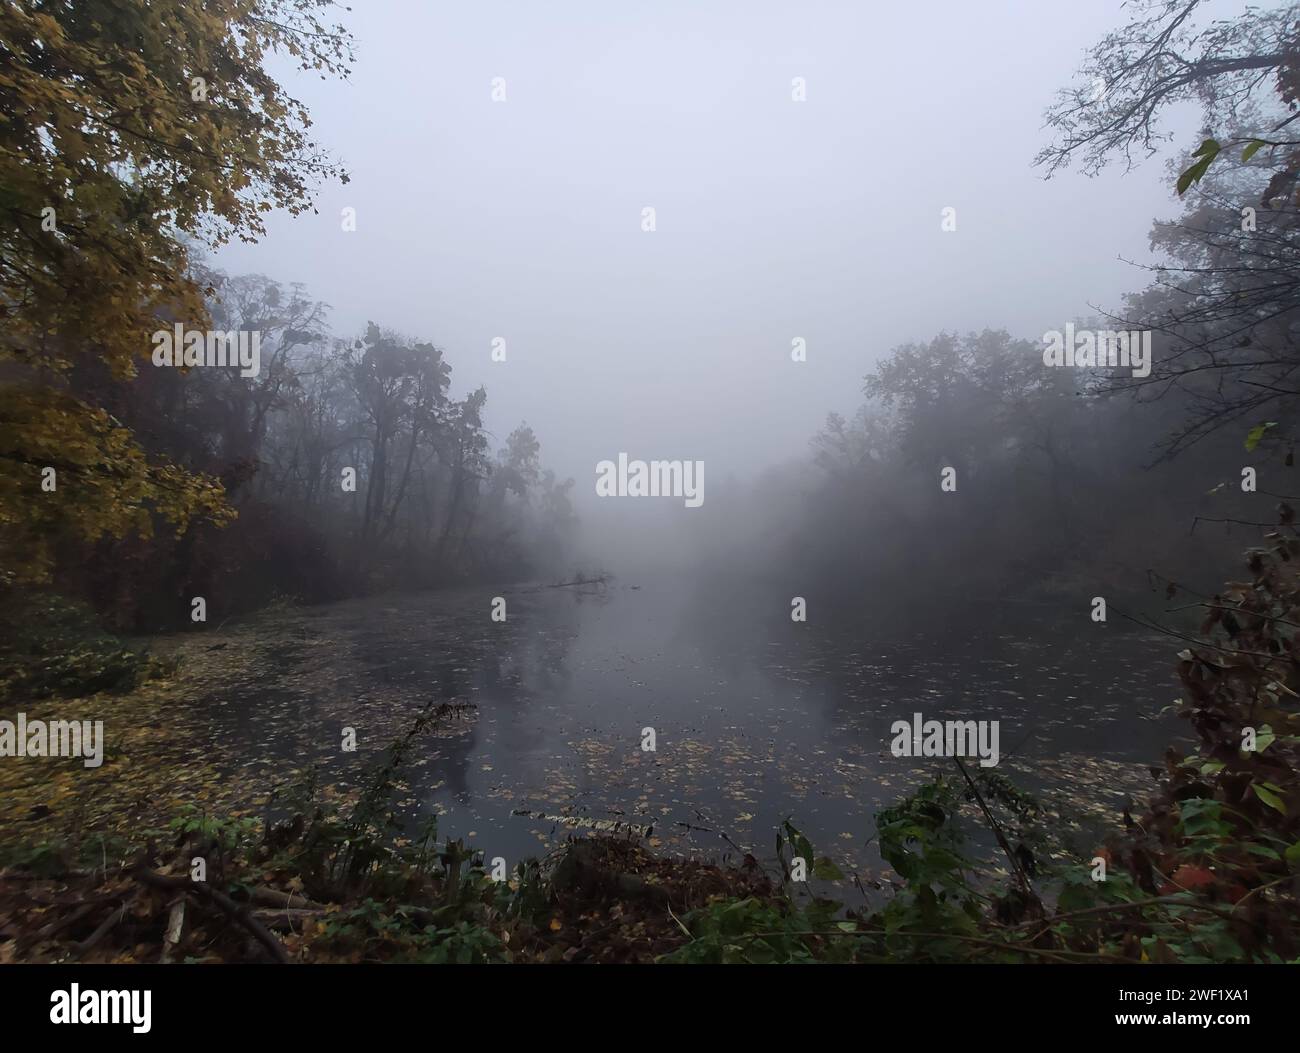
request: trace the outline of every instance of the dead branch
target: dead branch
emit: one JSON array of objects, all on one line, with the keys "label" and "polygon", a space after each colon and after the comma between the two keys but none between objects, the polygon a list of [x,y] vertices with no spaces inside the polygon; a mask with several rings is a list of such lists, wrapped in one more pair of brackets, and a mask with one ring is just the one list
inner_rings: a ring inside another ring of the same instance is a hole
[{"label": "dead branch", "polygon": [[164,933],[164,944],[159,963],[166,964],[170,962],[174,951],[179,946],[184,928],[186,899],[185,895],[180,895],[172,903],[167,927]]},{"label": "dead branch", "polygon": [[133,877],[145,885],[166,891],[182,891],[199,896],[216,905],[232,920],[243,927],[270,953],[274,960],[282,964],[290,964],[290,958],[282,943],[242,906],[223,893],[202,882],[194,882],[187,878],[175,878],[159,874],[146,867],[138,867],[132,873]]},{"label": "dead branch", "polygon": [[251,916],[269,929],[280,931],[301,932],[303,923],[316,918],[324,913],[324,908],[286,908],[278,910],[264,909],[252,911]]},{"label": "dead branch", "polygon": [[110,911],[107,916],[88,938],[77,945],[74,950],[74,956],[80,958],[90,950],[125,917],[126,906],[123,902],[115,909]]}]

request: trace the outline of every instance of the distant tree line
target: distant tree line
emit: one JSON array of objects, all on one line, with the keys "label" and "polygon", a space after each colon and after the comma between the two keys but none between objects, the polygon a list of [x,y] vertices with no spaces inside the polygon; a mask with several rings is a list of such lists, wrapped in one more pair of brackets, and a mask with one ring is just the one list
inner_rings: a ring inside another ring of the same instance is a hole
[{"label": "distant tree line", "polygon": [[123,625],[166,624],[192,595],[204,595],[214,611],[243,610],[279,597],[318,601],[401,584],[413,587],[558,572],[569,555],[576,519],[570,500],[573,480],[560,481],[540,464],[540,445],[531,427],[521,423],[496,451],[482,419],[488,393],[481,387],[458,399],[450,395],[452,368],[441,349],[370,324],[358,339],[337,339],[325,327],[326,308],[301,289],[258,276],[204,275],[215,294],[209,311],[216,330],[260,332],[260,370],[247,378],[238,368],[142,369],[131,379],[119,382],[95,368],[73,378],[72,393],[103,401],[148,454],[163,456],[184,471],[217,480],[233,520],[195,523],[179,536],[131,534],[96,539],[88,559],[65,559],[60,577]]},{"label": "distant tree line", "polygon": [[[895,348],[863,380],[864,405],[850,418],[833,413],[813,440],[809,460],[770,472],[732,514],[720,518],[711,554],[722,565],[760,559],[796,593],[808,588],[851,605],[867,593],[901,617],[948,599],[977,616],[981,600],[1087,598],[1097,592],[1130,592],[1134,603],[1163,604],[1171,580],[1210,592],[1234,565],[1224,532],[1256,539],[1259,527],[1288,517],[1293,488],[1282,482],[1294,460],[1296,406],[1300,396],[1300,142],[1290,131],[1300,114],[1300,7],[1252,8],[1236,19],[1198,24],[1200,0],[1156,0],[1134,5],[1131,21],[1092,48],[1074,85],[1061,91],[1046,123],[1058,134],[1037,160],[1049,174],[1076,161],[1091,173],[1109,163],[1134,164],[1164,140],[1155,120],[1170,103],[1193,99],[1202,105],[1206,139],[1170,173],[1184,204],[1178,219],[1154,224],[1149,282],[1118,309],[1095,318],[1050,320],[1046,327],[1150,331],[1153,354],[1149,376],[1123,368],[1057,368],[1044,364],[1042,339],[1017,339],[1003,331],[949,334]],[[749,503],[775,509],[779,524],[761,520]],[[952,468],[955,490],[940,489],[943,470]],[[1244,469],[1256,471],[1255,490],[1243,489]]]}]

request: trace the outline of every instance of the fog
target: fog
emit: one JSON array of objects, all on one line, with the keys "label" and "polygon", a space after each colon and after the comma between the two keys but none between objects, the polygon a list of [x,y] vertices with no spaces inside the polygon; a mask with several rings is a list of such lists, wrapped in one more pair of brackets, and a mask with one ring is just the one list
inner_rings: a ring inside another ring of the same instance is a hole
[{"label": "fog", "polygon": [[1275,963],[1298,960],[1300,493],[1300,4],[1224,0],[849,2],[439,3],[410,0],[12,0],[0,4],[0,764],[0,960],[78,962],[698,962]]},{"label": "fog", "polygon": [[[317,215],[273,216],[260,244],[228,246],[214,261],[231,274],[253,272],[305,284],[308,295],[329,303],[335,335],[359,334],[369,320],[447,349],[455,394],[487,385],[485,422],[499,440],[523,419],[534,427],[547,465],[576,480],[574,499],[590,542],[637,534],[640,551],[669,510],[595,499],[595,463],[618,456],[704,460],[710,498],[727,479],[748,480],[765,466],[802,457],[829,410],[852,415],[868,368],[900,342],[993,326],[1030,339],[1119,299],[1139,281],[1124,259],[1147,260],[1149,221],[1176,208],[1156,161],[1138,178],[1125,178],[1121,166],[1092,180],[1071,170],[1048,181],[1029,163],[1046,141],[1042,114],[1055,89],[1069,83],[1084,50],[1120,19],[1117,3],[1073,4],[944,2],[919,13],[905,5],[830,3],[456,5],[415,2],[357,3],[348,20],[357,40],[357,65],[347,83],[285,72],[286,84],[310,106],[316,136],[342,160],[352,179],[320,190]],[[791,362],[793,339],[806,341],[807,362]],[[956,231],[941,231],[942,209],[956,209]],[[341,210],[356,209],[356,231],[341,230]],[[506,339],[507,361],[489,359],[496,337]],[[656,209],[653,234],[640,229],[644,207]],[[806,83],[806,102],[792,101],[792,79]],[[505,102],[492,101],[494,78],[504,78]],[[1191,123],[1177,112],[1167,128],[1184,133]]]}]

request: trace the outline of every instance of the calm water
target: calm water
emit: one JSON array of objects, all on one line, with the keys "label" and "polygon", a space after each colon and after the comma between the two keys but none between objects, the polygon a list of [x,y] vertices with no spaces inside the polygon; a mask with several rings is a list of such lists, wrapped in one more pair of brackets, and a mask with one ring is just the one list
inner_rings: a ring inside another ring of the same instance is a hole
[{"label": "calm water", "polygon": [[[233,765],[278,776],[314,760],[327,781],[352,784],[427,700],[473,702],[476,711],[421,741],[410,794],[402,804],[413,814],[441,812],[440,829],[510,863],[542,853],[573,831],[556,822],[511,814],[518,811],[654,825],[653,844],[684,853],[734,858],[736,845],[770,859],[776,826],[787,815],[836,860],[869,874],[881,868],[869,845],[874,810],[952,762],[891,757],[889,725],[912,716],[1000,720],[1002,768],[1031,787],[1081,790],[1115,816],[1147,762],[1156,761],[1177,730],[1176,721],[1157,712],[1177,696],[1171,641],[1126,634],[1114,625],[1092,625],[1083,611],[1069,627],[1038,619],[1015,631],[986,616],[977,631],[888,632],[810,607],[807,625],[789,621],[790,596],[710,588],[689,578],[622,579],[599,591],[564,588],[485,589],[369,599],[261,617],[227,632],[217,663],[188,674],[193,733],[221,744]],[[499,590],[509,602],[507,623],[490,621],[491,598]],[[339,747],[343,726],[356,727],[361,749],[346,755]],[[642,728],[655,729],[657,751],[641,751]],[[221,667],[227,652],[242,658]]]}]

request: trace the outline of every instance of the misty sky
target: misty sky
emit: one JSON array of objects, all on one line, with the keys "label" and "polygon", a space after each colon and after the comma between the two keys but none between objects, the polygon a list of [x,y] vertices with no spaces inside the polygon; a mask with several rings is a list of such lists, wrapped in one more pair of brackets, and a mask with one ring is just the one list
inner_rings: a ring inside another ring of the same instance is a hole
[{"label": "misty sky", "polygon": [[[1116,0],[904,4],[856,3],[451,4],[394,0],[356,0],[346,22],[358,41],[358,62],[347,84],[285,74],[285,83],[312,108],[315,136],[347,166],[353,181],[323,186],[316,216],[273,216],[262,244],[229,246],[214,261],[226,270],[300,282],[331,306],[335,334],[353,336],[370,320],[447,348],[457,394],[486,383],[489,426],[499,442],[523,418],[536,428],[546,464],[577,478],[580,499],[589,500],[596,462],[626,450],[632,457],[705,459],[711,484],[802,453],[829,410],[852,413],[870,363],[901,341],[993,325],[1033,339],[1145,282],[1119,255],[1145,260],[1151,219],[1177,213],[1166,173],[1156,160],[1125,177],[1121,166],[1092,181],[1071,172],[1045,182],[1029,162],[1046,140],[1041,118],[1056,89],[1068,84],[1086,48],[1128,18]],[[788,355],[794,336],[807,339],[809,361],[796,366]],[[490,341],[507,339],[508,363],[490,362]],[[945,206],[957,208],[957,232],[939,229]],[[340,230],[344,206],[357,209],[357,232]],[[793,77],[806,78],[808,101],[791,101]],[[490,100],[494,77],[505,78],[507,103]],[[657,231],[640,230],[645,206],[657,210]]]}]

